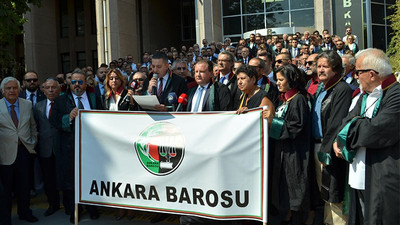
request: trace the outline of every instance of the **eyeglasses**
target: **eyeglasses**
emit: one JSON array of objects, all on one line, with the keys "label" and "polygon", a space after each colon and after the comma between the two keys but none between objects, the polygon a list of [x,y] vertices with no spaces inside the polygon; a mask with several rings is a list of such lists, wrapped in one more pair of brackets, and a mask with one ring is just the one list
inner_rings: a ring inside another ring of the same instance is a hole
[{"label": "eyeglasses", "polygon": [[140,81],[144,81],[146,79],[140,78],[138,78],[136,79],[133,80],[137,82]]},{"label": "eyeglasses", "polygon": [[279,63],[280,64],[284,62],[284,60],[288,61],[286,60],[288,59],[278,59],[280,60],[276,60],[275,63]]},{"label": "eyeglasses", "polygon": [[355,70],[355,72],[357,76],[361,73],[368,72],[369,71],[373,71],[377,74],[378,74],[380,73],[375,70],[371,69],[363,69],[361,70]]},{"label": "eyeglasses", "polygon": [[218,62],[230,62],[230,60],[226,60],[218,59]]},{"label": "eyeglasses", "polygon": [[306,65],[310,65],[310,66],[314,64],[316,62],[314,61],[306,61]]},{"label": "eyeglasses", "polygon": [[36,82],[39,80],[37,79],[33,78],[35,79],[25,79],[25,81],[29,83],[32,82]]},{"label": "eyeglasses", "polygon": [[83,80],[71,80],[71,84],[73,85],[77,85],[75,84],[78,83],[78,85],[83,85],[84,81],[83,83]]},{"label": "eyeglasses", "polygon": [[249,65],[250,67],[255,69],[262,68],[262,67],[258,65],[259,66],[255,66]]}]

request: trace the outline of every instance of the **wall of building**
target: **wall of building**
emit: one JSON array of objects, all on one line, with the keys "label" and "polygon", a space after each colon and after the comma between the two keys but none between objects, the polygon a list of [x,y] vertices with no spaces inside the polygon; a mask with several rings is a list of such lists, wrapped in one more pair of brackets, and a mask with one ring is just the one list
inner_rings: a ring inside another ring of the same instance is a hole
[{"label": "wall of building", "polygon": [[25,66],[26,70],[33,70],[37,72],[41,81],[48,76],[55,76],[58,72],[57,42],[56,27],[55,1],[51,0],[42,0],[42,7],[31,7],[31,12],[29,12],[24,16],[29,21],[24,24]]}]

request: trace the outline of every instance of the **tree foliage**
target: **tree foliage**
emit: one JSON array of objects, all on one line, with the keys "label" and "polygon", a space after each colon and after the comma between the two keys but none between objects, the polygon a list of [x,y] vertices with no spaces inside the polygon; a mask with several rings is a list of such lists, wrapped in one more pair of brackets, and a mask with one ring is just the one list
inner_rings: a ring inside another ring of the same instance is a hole
[{"label": "tree foliage", "polygon": [[1,0],[0,7],[0,70],[1,76],[15,76],[21,68],[21,67],[9,51],[9,46],[13,44],[16,36],[23,33],[23,24],[27,21],[23,16],[26,12],[30,11],[30,4],[37,6],[40,6],[41,0]]},{"label": "tree foliage", "polygon": [[395,5],[391,6],[392,7],[393,7],[394,12],[392,15],[388,16],[388,19],[392,22],[391,26],[393,30],[393,36],[390,43],[388,48],[387,53],[389,56],[393,69],[393,71],[400,71],[400,1],[396,1]]}]

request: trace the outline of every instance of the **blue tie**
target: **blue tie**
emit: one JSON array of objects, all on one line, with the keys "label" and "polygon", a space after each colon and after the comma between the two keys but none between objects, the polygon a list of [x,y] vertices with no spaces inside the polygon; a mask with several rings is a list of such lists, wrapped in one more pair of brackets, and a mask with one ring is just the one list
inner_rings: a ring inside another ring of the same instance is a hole
[{"label": "blue tie", "polygon": [[204,87],[199,87],[198,91],[197,94],[198,92],[197,98],[194,109],[194,112],[198,112],[198,110],[202,96],[202,93],[204,89]]},{"label": "blue tie", "polygon": [[226,79],[224,75],[220,80],[220,84],[221,82],[223,84],[225,79]]},{"label": "blue tie", "polygon": [[35,95],[36,94],[32,93],[31,92],[29,100],[32,102],[32,107],[33,109],[35,104],[34,103],[34,99]]}]

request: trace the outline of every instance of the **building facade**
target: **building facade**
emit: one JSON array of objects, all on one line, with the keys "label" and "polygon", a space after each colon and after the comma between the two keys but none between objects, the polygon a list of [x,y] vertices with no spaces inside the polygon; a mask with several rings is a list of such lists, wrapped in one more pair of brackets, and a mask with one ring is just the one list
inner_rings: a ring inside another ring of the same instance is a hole
[{"label": "building facade", "polygon": [[[182,45],[190,46],[196,43],[200,44],[202,39],[221,42],[228,37],[234,42],[242,38],[247,38],[252,33],[260,33],[264,35],[281,35],[285,33],[290,33],[328,29],[332,34],[345,35],[345,25],[352,25],[353,33],[359,37],[359,47],[366,47],[366,23],[365,0],[262,0],[258,1],[250,0],[171,0],[167,1],[157,0],[43,0],[41,8],[35,7],[25,16],[28,20],[24,27],[24,60],[26,69],[37,71],[41,79],[60,73],[66,73],[74,68],[89,65],[95,68],[101,63],[108,63],[112,60],[129,54],[133,56],[135,62],[140,61],[142,52],[153,52],[157,49],[174,46],[179,50]],[[390,42],[390,22],[384,19],[394,12],[388,7],[394,4],[396,0],[371,0],[371,5],[373,9],[372,20],[373,46],[385,50]]]}]

